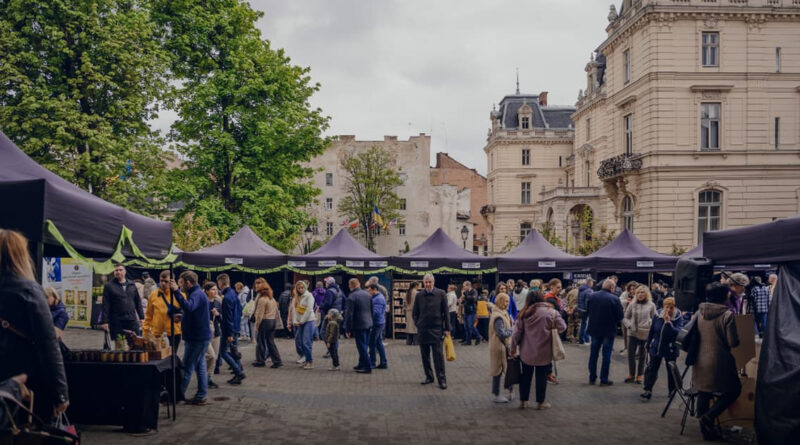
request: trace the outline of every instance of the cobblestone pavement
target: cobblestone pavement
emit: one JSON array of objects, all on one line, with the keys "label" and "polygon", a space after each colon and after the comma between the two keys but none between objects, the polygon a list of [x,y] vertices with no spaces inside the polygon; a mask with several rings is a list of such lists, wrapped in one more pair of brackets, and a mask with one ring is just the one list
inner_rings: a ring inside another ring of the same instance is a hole
[{"label": "cobblestone pavement", "polygon": [[[179,405],[177,422],[166,419],[166,411],[162,407],[159,431],[145,437],[136,437],[113,431],[118,427],[86,426],[83,435],[83,444],[149,444],[202,443],[214,444],[293,443],[387,444],[520,443],[570,444],[575,443],[622,444],[639,443],[671,445],[702,442],[696,420],[689,419],[685,435],[679,436],[682,407],[674,406],[663,420],[659,415],[667,400],[666,379],[663,371],[649,403],[639,401],[640,386],[622,383],[627,374],[627,359],[618,353],[620,340],[615,350],[611,371],[612,387],[589,386],[587,373],[588,346],[566,345],[568,359],[558,364],[560,385],[548,385],[547,396],[553,407],[548,411],[519,410],[517,400],[499,406],[491,401],[487,344],[466,347],[457,345],[457,360],[446,364],[449,389],[443,391],[434,385],[420,386],[423,377],[418,347],[410,346],[399,340],[387,340],[388,370],[374,370],[370,375],[357,374],[352,369],[358,359],[353,339],[340,341],[342,372],[329,372],[330,360],[322,358],[324,347],[321,342],[314,342],[315,370],[307,371],[296,368],[293,341],[281,339],[277,342],[286,366],[279,369],[253,368],[254,345],[244,342],[242,348],[247,377],[241,386],[235,387],[221,383],[221,389],[210,390],[208,406]],[[100,332],[69,329],[65,338],[66,343],[75,348],[102,345]],[[217,383],[227,380],[226,374],[217,376]],[[187,394],[194,394],[194,380]]]}]

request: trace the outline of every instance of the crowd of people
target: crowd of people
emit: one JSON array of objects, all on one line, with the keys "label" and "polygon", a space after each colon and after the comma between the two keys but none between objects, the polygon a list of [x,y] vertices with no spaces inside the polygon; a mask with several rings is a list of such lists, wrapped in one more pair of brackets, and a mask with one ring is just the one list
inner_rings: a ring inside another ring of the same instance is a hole
[{"label": "crowd of people", "polygon": [[[471,281],[448,285],[446,290],[436,288],[433,275],[425,275],[420,283],[412,283],[403,300],[407,321],[407,344],[419,346],[425,385],[436,382],[441,389],[447,389],[444,342],[451,335],[465,347],[487,342],[492,400],[497,403],[509,403],[518,385],[520,408],[528,407],[532,388],[538,410],[552,407],[546,396],[548,384],[559,384],[553,365],[562,352],[561,341],[589,346],[588,384],[611,387],[611,360],[615,339],[620,331],[628,361],[627,384],[642,385],[641,400],[649,401],[662,363],[674,363],[681,354],[676,339],[683,326],[696,323],[700,341],[691,381],[699,393],[697,411],[703,436],[712,440],[720,435],[714,420],[738,397],[741,387],[731,351],[739,342],[733,315],[752,312],[757,333],[762,335],[777,276],[771,274],[765,282],[739,273],[725,274],[707,290],[707,298],[694,314],[680,311],[670,290],[662,283],[643,284],[632,282],[621,286],[616,276],[610,276],[597,283],[590,277],[563,288],[561,279],[499,282],[492,292]],[[389,366],[383,340],[392,307],[390,292],[374,276],[365,281],[349,279],[346,292],[329,276],[314,285],[304,280],[286,284],[277,298],[266,278],[255,278],[252,291],[242,283],[233,283],[226,272],[204,282],[190,269],[175,277],[168,271],[160,272],[158,284],[147,275],[131,281],[124,265],[115,263],[113,277],[104,286],[101,327],[112,337],[126,332],[168,338],[174,348],[183,347],[183,392],[195,376],[198,390],[188,403],[203,406],[224,361],[233,375],[226,383],[239,386],[246,377],[238,341],[248,339],[255,343],[253,368],[285,366],[275,340],[276,336],[293,337],[297,358],[294,363],[303,370],[314,370],[314,343],[323,342],[331,371],[340,371],[339,343],[342,338],[354,338],[359,360],[353,370],[364,375]],[[69,317],[54,288],[43,289],[35,282],[26,240],[16,232],[0,229],[0,384],[16,389],[33,388],[41,395],[35,407],[48,419],[65,411],[69,403],[64,366],[59,344]],[[667,373],[670,392],[683,383]]]}]

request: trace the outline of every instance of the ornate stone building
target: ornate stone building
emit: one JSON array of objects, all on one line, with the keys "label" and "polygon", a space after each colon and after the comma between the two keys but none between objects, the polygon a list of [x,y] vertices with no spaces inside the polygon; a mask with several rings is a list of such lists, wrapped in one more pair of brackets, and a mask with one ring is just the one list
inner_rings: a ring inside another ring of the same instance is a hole
[{"label": "ornate stone building", "polygon": [[[440,227],[458,244],[462,244],[461,231],[465,225],[468,229],[466,248],[472,250],[473,225],[470,221],[471,190],[465,187],[440,182],[434,186],[430,157],[430,135],[411,136],[407,141],[398,140],[396,136],[385,136],[383,141],[360,141],[350,134],[336,137],[322,154],[314,158],[308,165],[315,170],[313,178],[314,184],[322,193],[308,210],[318,223],[311,227],[313,233],[312,242],[317,240],[324,242],[346,225],[346,218],[338,213],[338,201],[345,196],[345,172],[341,165],[341,160],[378,145],[395,155],[395,164],[404,183],[396,190],[401,200],[401,213],[405,221],[388,229],[389,233],[376,237],[376,253],[387,256],[397,255],[407,248],[413,249]],[[363,236],[355,230],[351,232],[357,240],[364,243]],[[302,246],[298,246],[298,252],[302,251]]]},{"label": "ornate stone building", "polygon": [[500,217],[501,198],[491,194],[492,179],[503,173],[502,165],[518,163],[521,147],[514,147],[499,160],[492,158],[498,134],[494,114],[487,148],[490,187],[487,217],[494,210],[495,235],[507,236],[508,228],[530,217],[539,228],[550,221],[560,238],[571,240],[582,235],[573,221],[582,208],[590,207],[597,221],[615,232],[627,226],[650,247],[669,254],[673,247],[689,248],[702,241],[704,231],[746,226],[792,215],[800,211],[800,0],[625,0],[619,9],[611,7],[606,40],[596,49],[586,67],[586,88],[580,92],[571,121],[573,128],[569,154],[556,145],[548,153],[549,166],[556,155],[565,157],[555,181],[549,175],[536,203],[518,214]]}]

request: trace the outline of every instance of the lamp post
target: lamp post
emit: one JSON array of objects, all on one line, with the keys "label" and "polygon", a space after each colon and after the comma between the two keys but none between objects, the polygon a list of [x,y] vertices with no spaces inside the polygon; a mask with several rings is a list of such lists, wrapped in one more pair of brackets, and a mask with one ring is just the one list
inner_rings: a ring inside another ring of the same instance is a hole
[{"label": "lamp post", "polygon": [[580,228],[579,223],[577,219],[573,219],[571,225],[574,242],[574,246],[573,247],[576,253],[577,253],[578,243],[578,239],[580,232]]},{"label": "lamp post", "polygon": [[482,233],[480,237],[480,242],[483,249],[483,255],[486,256],[488,255],[488,250],[486,246],[486,243],[487,239],[485,235],[485,234]]},{"label": "lamp post", "polygon": [[306,240],[306,253],[310,253],[311,251],[311,240],[313,235],[313,231],[311,227],[307,226],[304,232]]},{"label": "lamp post", "polygon": [[463,248],[466,249],[466,241],[468,237],[469,233],[469,230],[466,225],[463,225],[463,226],[460,232],[461,233],[461,237],[463,244]]}]

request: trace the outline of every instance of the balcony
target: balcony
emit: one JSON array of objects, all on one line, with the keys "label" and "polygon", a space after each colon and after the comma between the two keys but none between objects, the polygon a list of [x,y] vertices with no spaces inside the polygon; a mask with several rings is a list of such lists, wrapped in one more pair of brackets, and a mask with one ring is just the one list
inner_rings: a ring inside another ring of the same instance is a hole
[{"label": "balcony", "polygon": [[540,193],[540,202],[549,201],[547,200],[563,198],[561,199],[576,198],[594,198],[599,197],[599,187],[574,187],[558,186],[549,190],[545,190]]},{"label": "balcony", "polygon": [[601,161],[600,166],[597,172],[599,178],[605,181],[633,172],[640,170],[642,166],[641,156],[634,154],[622,154],[617,156]]}]

